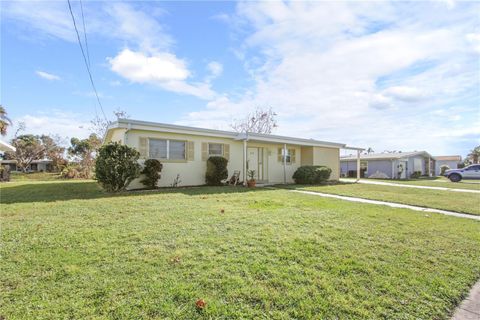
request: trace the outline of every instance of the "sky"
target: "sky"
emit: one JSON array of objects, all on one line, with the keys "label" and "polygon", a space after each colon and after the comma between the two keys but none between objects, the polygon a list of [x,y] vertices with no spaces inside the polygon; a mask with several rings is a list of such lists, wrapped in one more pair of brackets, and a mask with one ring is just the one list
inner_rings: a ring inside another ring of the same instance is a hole
[{"label": "sky", "polygon": [[92,88],[66,1],[7,1],[1,1],[1,68],[0,101],[15,124],[6,139],[11,137],[20,122],[26,123],[26,133],[57,134],[66,138],[87,136],[91,127],[90,121],[97,115],[114,119],[114,110],[124,110],[133,119],[228,130],[232,122],[243,118],[255,108],[272,108],[278,115],[278,127],[275,134],[345,143],[352,146],[370,148],[378,152],[389,150],[406,151],[425,150],[434,155],[458,154],[465,156],[480,140],[480,4],[475,2],[440,1],[434,2],[366,2],[358,1],[274,2],[195,1],[163,2],[157,1],[109,2],[71,0],[72,9],[103,109],[99,106]]}]

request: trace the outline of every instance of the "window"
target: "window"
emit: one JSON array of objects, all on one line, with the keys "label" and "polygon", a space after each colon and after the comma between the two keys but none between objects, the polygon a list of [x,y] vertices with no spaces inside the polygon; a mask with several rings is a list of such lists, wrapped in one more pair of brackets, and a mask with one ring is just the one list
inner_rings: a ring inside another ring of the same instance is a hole
[{"label": "window", "polygon": [[224,152],[223,151],[223,144],[217,143],[209,143],[208,146],[208,154],[212,156],[223,156]]},{"label": "window", "polygon": [[149,158],[156,159],[168,159],[167,146],[167,140],[153,139],[149,139]]},{"label": "window", "polygon": [[[295,150],[293,149],[289,149],[279,148],[278,151],[279,156],[278,159],[280,162],[284,162],[284,161],[288,164],[294,162],[293,159],[295,152]],[[286,150],[286,155],[285,153]]]},{"label": "window", "polygon": [[185,154],[186,154],[185,149],[186,151],[185,145],[186,145],[185,141],[176,141],[170,140],[169,143],[169,155],[168,159],[175,160],[182,160],[186,159]]},{"label": "window", "polygon": [[473,171],[480,170],[480,165],[472,165],[468,167],[467,166],[466,170],[471,171]]},{"label": "window", "polygon": [[186,160],[186,142],[184,141],[167,140],[159,139],[149,139],[149,158],[157,159],[180,160]]}]

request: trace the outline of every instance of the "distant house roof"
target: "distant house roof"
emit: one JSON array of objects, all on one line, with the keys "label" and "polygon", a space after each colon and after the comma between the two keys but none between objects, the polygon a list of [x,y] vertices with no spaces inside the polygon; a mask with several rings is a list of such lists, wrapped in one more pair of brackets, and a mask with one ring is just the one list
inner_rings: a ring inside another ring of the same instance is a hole
[{"label": "distant house roof", "polygon": [[434,158],[439,161],[456,161],[460,162],[462,159],[463,158],[459,155],[450,155],[448,156],[435,156]]},{"label": "distant house roof", "polygon": [[[236,140],[251,140],[278,143],[293,144],[311,146],[318,146],[340,148],[349,148],[345,144],[318,140],[274,135],[269,134],[247,133],[241,133],[229,131],[200,128],[178,125],[152,122],[129,119],[119,119],[109,126],[105,137],[105,141],[108,141],[111,136],[111,131],[114,129],[139,130],[143,130],[189,134],[230,138]],[[356,150],[357,149],[362,150],[364,149],[351,147]]]},{"label": "distant house roof", "polygon": [[0,141],[0,151],[4,151],[3,152],[7,151],[14,152],[16,151],[15,147],[14,147],[11,145],[1,140]]},{"label": "distant house roof", "polygon": [[[406,158],[414,156],[420,155],[433,158],[435,158],[425,151],[415,151],[413,152],[406,152],[384,153],[380,153],[362,154],[360,155],[360,159],[365,160],[388,160]],[[354,155],[350,155],[346,156],[342,156],[339,161],[347,161],[356,160],[358,156]]]}]

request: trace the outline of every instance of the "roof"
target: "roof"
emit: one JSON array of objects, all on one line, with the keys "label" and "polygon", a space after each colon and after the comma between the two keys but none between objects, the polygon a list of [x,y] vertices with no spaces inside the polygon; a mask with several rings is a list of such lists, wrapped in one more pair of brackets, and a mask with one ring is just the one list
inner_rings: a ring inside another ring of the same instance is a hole
[{"label": "roof", "polygon": [[[39,160],[34,160],[30,163],[36,164],[43,163],[50,163],[54,161],[47,159],[41,159]],[[11,159],[13,160],[0,160],[0,163],[9,164],[17,163],[17,160]]]},{"label": "roof", "polygon": [[185,134],[199,135],[229,138],[236,140],[251,140],[267,142],[294,144],[300,145],[345,148],[345,144],[312,139],[299,138],[267,134],[249,133],[241,133],[229,131],[201,128],[178,125],[144,121],[129,119],[119,119],[110,125],[105,136],[105,141],[107,141],[111,138],[112,132],[115,129],[121,128],[129,130],[133,129],[166,132]]},{"label": "roof", "polygon": [[15,147],[14,147],[11,145],[1,140],[0,141],[0,151],[5,151],[3,152],[7,151],[14,152],[16,151]]},{"label": "roof", "polygon": [[[397,159],[406,158],[414,156],[421,155],[428,157],[435,158],[432,156],[427,152],[425,151],[415,151],[413,152],[407,152],[385,153],[380,153],[362,154],[360,155],[360,159],[365,160],[390,160]],[[356,160],[358,156],[354,155],[351,155],[347,156],[342,156],[339,161],[345,161]]]},{"label": "roof", "polygon": [[447,156],[434,156],[435,160],[440,161],[461,161],[461,159],[462,159],[460,155],[451,155]]}]

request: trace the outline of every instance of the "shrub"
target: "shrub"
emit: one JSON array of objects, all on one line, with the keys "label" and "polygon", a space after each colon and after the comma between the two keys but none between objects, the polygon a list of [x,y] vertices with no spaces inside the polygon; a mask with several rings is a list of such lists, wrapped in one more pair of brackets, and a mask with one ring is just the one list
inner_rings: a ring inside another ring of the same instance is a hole
[{"label": "shrub", "polygon": [[61,178],[68,179],[72,179],[80,177],[80,173],[78,170],[78,165],[69,164],[63,168],[60,174]]},{"label": "shrub", "polygon": [[147,187],[152,189],[157,187],[157,183],[161,176],[160,173],[162,171],[163,165],[158,160],[154,159],[147,159],[144,164],[144,169],[140,172],[145,175],[145,177],[141,182]]},{"label": "shrub", "polygon": [[323,182],[329,179],[332,171],[330,168],[323,166],[302,166],[297,169],[293,175],[293,178],[297,184],[314,184]]},{"label": "shrub", "polygon": [[421,171],[417,171],[413,172],[410,176],[410,178],[414,179],[419,178],[420,178],[422,174]]},{"label": "shrub", "polygon": [[95,165],[95,177],[102,187],[108,191],[119,191],[124,190],[132,180],[140,175],[140,165],[138,164],[139,152],[132,148],[125,145],[121,145],[115,142],[102,146],[99,150]]},{"label": "shrub", "polygon": [[440,175],[442,175],[443,176],[448,169],[449,171],[450,167],[447,165],[442,165],[440,168]]},{"label": "shrub", "polygon": [[222,180],[228,179],[228,172],[227,167],[228,161],[226,158],[219,156],[213,156],[208,158],[207,162],[206,177],[206,181],[207,185],[222,185]]}]

